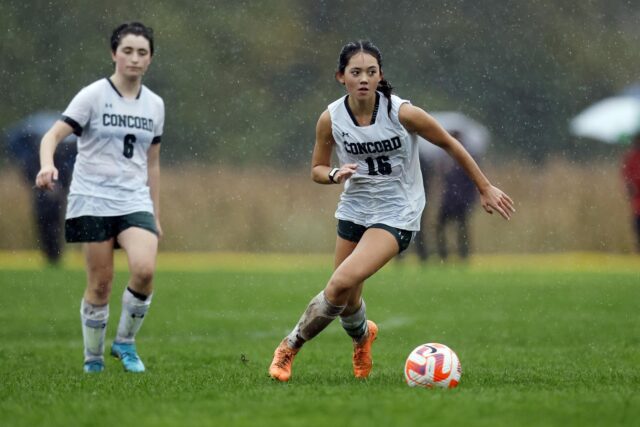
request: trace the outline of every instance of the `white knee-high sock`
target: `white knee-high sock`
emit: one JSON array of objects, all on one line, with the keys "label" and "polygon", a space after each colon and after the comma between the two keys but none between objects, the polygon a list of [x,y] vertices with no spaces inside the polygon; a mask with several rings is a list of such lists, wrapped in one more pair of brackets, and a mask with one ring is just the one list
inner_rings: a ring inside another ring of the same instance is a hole
[{"label": "white knee-high sock", "polygon": [[340,321],[347,334],[352,337],[354,341],[359,342],[367,335],[368,327],[366,313],[366,305],[363,299],[361,299],[361,304],[358,310],[354,313],[348,316],[341,316]]},{"label": "white knee-high sock", "polygon": [[313,338],[329,325],[344,309],[347,306],[337,306],[330,303],[326,298],[323,291],[312,299],[293,331],[287,337],[288,344],[292,348],[299,348],[307,341]]},{"label": "white knee-high sock", "polygon": [[130,344],[134,343],[136,334],[140,328],[151,303],[152,296],[150,295],[143,299],[144,296],[139,294],[134,295],[130,289],[126,288],[123,294],[122,301],[122,310],[115,341],[119,343],[126,343]]},{"label": "white knee-high sock", "polygon": [[81,308],[80,312],[81,316],[84,347],[84,358],[85,362],[96,360],[103,360],[104,344],[109,313],[109,305],[94,305],[87,302],[83,298],[81,302]]}]

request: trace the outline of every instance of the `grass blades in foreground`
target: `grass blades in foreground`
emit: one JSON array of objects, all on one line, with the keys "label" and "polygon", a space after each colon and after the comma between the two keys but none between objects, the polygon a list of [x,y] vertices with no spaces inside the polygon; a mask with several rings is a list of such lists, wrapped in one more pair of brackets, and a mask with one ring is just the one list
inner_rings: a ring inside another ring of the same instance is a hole
[{"label": "grass blades in foreground", "polygon": [[[4,426],[134,425],[139,426],[270,426],[331,425],[335,426],[446,425],[512,426],[543,425],[636,425],[640,412],[640,322],[636,309],[640,298],[640,271],[585,272],[548,270],[506,271],[392,264],[368,281],[365,290],[369,317],[379,323],[380,335],[374,346],[374,369],[369,381],[356,381],[351,374],[351,343],[337,321],[304,348],[295,360],[292,382],[283,385],[269,380],[266,372],[275,346],[296,322],[309,300],[320,290],[331,273],[327,265],[311,265],[292,270],[268,268],[158,271],[154,301],[138,339],[138,349],[149,371],[142,375],[125,374],[118,362],[108,357],[104,374],[83,375],[79,305],[86,275],[79,269],[0,270],[0,424]],[[406,356],[418,343],[441,342],[456,350],[464,367],[461,385],[455,390],[413,390],[404,384],[402,369]],[[126,272],[116,274],[107,347],[115,334]]]}]

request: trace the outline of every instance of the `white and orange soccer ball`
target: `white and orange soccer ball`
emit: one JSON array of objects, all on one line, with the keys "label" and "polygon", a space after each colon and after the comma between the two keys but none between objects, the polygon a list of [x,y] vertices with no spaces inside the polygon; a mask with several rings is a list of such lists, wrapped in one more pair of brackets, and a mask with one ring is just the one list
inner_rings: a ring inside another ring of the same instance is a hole
[{"label": "white and orange soccer ball", "polygon": [[419,346],[410,353],[405,363],[404,372],[407,384],[412,387],[416,386],[430,388],[434,387],[445,388],[455,388],[459,383],[462,372],[461,364],[455,352],[445,345],[437,343],[428,343]]}]

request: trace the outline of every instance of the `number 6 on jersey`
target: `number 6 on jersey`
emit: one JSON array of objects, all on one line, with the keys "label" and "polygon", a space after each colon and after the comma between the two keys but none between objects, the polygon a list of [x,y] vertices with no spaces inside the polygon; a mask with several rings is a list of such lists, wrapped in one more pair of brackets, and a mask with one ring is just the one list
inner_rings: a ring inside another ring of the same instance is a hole
[{"label": "number 6 on jersey", "polygon": [[136,136],[133,134],[126,134],[124,140],[124,144],[123,153],[124,157],[130,159],[133,157],[134,151],[134,144],[136,141]]}]

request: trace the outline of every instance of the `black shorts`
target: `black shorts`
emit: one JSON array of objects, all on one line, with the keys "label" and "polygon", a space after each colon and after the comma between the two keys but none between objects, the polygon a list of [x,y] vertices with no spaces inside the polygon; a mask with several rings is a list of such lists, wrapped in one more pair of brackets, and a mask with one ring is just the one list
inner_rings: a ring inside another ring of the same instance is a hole
[{"label": "black shorts", "polygon": [[[65,220],[65,235],[66,241],[70,243],[85,242],[102,242],[116,237],[123,231],[131,227],[136,227],[144,229],[158,235],[153,214],[148,212],[134,212],[134,213],[118,216],[101,217],[95,216],[83,216]],[[116,247],[118,247],[117,240]]]},{"label": "black shorts", "polygon": [[339,237],[354,242],[359,242],[366,230],[370,228],[376,228],[383,229],[391,233],[397,240],[399,247],[399,253],[407,249],[410,243],[414,233],[411,231],[401,229],[389,226],[381,223],[377,223],[367,227],[348,221],[342,220],[338,220],[337,231]]}]

